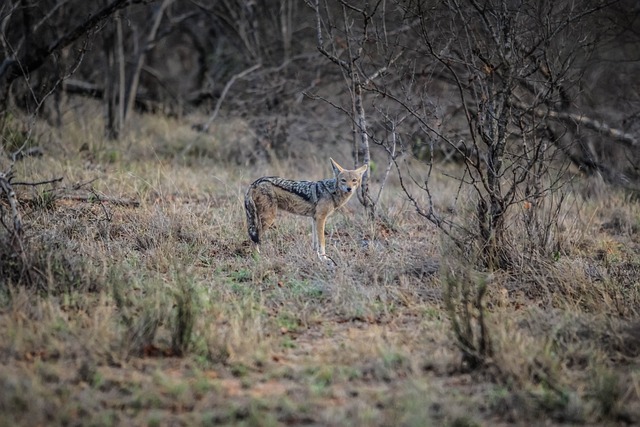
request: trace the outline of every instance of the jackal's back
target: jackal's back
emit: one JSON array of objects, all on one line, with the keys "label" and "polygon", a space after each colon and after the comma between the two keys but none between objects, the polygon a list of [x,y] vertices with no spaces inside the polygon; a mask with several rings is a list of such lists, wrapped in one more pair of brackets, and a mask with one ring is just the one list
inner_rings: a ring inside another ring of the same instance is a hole
[{"label": "jackal's back", "polygon": [[292,193],[300,197],[306,201],[315,202],[324,195],[333,193],[335,191],[336,183],[336,179],[327,179],[319,181],[304,181],[291,180],[275,177],[269,181],[275,186],[284,190]]},{"label": "jackal's back", "polygon": [[318,181],[291,180],[278,177],[263,177],[254,182],[252,185],[256,192],[267,194],[276,202],[278,208],[295,214],[304,215],[311,215],[315,207],[319,200],[330,197],[335,193],[336,183],[335,179],[329,179]]}]

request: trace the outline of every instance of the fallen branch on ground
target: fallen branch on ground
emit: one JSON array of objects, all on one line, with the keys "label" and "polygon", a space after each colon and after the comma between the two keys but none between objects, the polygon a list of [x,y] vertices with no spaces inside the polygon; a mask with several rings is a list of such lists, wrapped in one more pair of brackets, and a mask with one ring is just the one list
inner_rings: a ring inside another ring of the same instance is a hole
[{"label": "fallen branch on ground", "polygon": [[91,203],[100,203],[104,202],[119,206],[126,206],[139,207],[140,203],[139,201],[126,199],[117,198],[101,196],[95,193],[87,195],[78,195],[74,194],[60,195],[59,197],[60,199],[80,201]]}]

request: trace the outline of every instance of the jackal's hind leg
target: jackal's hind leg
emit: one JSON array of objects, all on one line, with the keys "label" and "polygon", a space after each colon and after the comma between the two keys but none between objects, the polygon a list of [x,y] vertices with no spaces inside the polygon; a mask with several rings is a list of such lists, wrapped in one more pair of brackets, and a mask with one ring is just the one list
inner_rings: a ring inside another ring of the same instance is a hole
[{"label": "jackal's hind leg", "polygon": [[261,223],[261,230],[264,231],[271,227],[275,221],[277,210],[277,203],[274,196],[267,192],[261,191],[257,191],[254,196],[254,199],[259,219]]},{"label": "jackal's hind leg", "polygon": [[312,247],[314,252],[318,252],[319,250],[317,234],[317,227],[315,218],[310,219],[312,220]]}]

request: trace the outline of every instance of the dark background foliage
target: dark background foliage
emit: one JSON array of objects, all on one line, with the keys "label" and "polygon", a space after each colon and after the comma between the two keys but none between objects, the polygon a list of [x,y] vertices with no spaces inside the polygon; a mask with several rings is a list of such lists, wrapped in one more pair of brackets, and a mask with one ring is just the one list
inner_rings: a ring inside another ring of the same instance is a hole
[{"label": "dark background foliage", "polygon": [[[398,125],[397,132],[418,156],[435,154],[454,161],[458,152],[479,149],[470,143],[482,102],[498,92],[482,93],[481,77],[495,72],[504,83],[504,59],[509,57],[511,71],[508,106],[522,117],[535,116],[546,124],[535,131],[535,138],[551,140],[572,163],[588,174],[599,174],[610,183],[638,189],[639,89],[637,79],[640,56],[640,9],[635,1],[592,0],[578,4],[567,1],[455,1],[303,2],[292,0],[219,1],[215,2],[176,0],[149,1],[5,0],[0,8],[0,109],[5,126],[8,113],[20,111],[63,127],[66,97],[93,97],[104,102],[105,134],[117,139],[126,128],[131,109],[181,116],[198,110],[209,115],[242,116],[255,132],[256,156],[287,155],[294,144],[348,141],[353,131],[349,73],[319,52],[319,45],[339,60],[349,59],[362,76],[374,77],[363,86],[372,142],[383,143],[388,137],[389,117],[402,114],[412,116]],[[495,31],[502,21],[511,33],[501,41]]]}]

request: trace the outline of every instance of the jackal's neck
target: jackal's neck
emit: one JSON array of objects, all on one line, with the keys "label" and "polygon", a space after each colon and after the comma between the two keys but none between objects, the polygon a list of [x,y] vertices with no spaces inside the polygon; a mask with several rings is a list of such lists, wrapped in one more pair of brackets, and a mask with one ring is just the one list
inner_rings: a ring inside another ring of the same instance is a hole
[{"label": "jackal's neck", "polygon": [[342,190],[338,184],[337,178],[331,178],[333,179],[328,179],[324,181],[325,185],[333,190],[331,192],[335,207],[338,208],[345,204],[353,195],[354,191],[348,192]]}]

